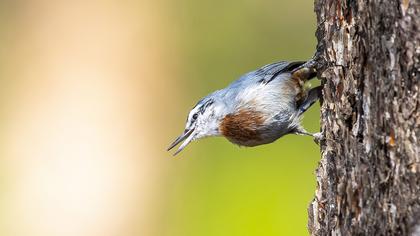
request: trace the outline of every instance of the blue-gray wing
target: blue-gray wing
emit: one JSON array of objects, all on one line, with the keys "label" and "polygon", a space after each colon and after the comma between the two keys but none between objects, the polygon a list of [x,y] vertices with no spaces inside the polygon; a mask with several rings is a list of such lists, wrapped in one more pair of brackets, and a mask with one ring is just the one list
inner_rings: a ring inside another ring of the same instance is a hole
[{"label": "blue-gray wing", "polygon": [[266,65],[255,71],[255,76],[259,77],[259,82],[267,84],[268,83],[274,79],[279,75],[283,73],[286,73],[291,72],[302,65],[306,62],[302,61],[292,62],[281,61],[279,62],[278,62]]},{"label": "blue-gray wing", "polygon": [[225,89],[221,92],[229,96],[234,94],[244,88],[245,88],[251,84],[260,83],[266,84],[268,83],[283,73],[291,72],[297,68],[305,63],[301,61],[297,62],[291,62],[282,61],[266,65],[254,71],[248,73],[242,76],[237,80],[232,83]]}]

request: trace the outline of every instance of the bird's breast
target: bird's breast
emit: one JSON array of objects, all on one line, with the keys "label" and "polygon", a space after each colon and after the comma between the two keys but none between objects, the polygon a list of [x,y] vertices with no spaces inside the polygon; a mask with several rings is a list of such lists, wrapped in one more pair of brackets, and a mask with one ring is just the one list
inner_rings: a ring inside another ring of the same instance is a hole
[{"label": "bird's breast", "polygon": [[226,115],[222,120],[219,127],[220,132],[224,136],[230,141],[239,145],[246,146],[255,146],[264,143],[261,132],[264,126],[265,118],[263,113],[249,109],[241,109],[234,113]]}]

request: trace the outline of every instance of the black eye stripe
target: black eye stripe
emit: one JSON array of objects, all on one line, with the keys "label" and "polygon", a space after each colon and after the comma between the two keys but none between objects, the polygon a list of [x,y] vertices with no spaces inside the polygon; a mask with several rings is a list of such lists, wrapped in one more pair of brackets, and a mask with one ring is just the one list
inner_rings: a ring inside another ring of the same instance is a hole
[{"label": "black eye stripe", "polygon": [[200,112],[202,115],[208,107],[214,103],[215,102],[211,99],[210,99],[204,103],[199,109],[198,112]]},{"label": "black eye stripe", "polygon": [[[205,99],[201,100],[200,100],[196,106],[200,106],[199,107],[196,113],[194,113],[191,117],[191,122],[193,122],[197,119],[199,114],[204,114],[204,113],[208,107],[212,105],[214,102],[214,100],[212,99],[208,99],[205,103],[204,100]],[[188,119],[187,120],[188,122]]]}]

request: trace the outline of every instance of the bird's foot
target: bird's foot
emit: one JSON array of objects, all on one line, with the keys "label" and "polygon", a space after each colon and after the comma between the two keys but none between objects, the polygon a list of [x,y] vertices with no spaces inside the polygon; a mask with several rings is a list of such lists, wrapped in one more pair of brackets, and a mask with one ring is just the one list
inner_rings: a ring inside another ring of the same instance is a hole
[{"label": "bird's foot", "polygon": [[324,138],[322,134],[322,132],[317,132],[319,133],[312,134],[313,138],[314,138],[314,142],[319,145],[320,143]]}]

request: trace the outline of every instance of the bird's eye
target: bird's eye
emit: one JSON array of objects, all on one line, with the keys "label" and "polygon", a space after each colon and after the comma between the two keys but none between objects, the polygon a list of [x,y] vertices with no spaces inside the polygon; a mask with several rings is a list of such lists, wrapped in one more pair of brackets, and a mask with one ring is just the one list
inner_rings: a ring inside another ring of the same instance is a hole
[{"label": "bird's eye", "polygon": [[193,120],[196,120],[198,118],[198,114],[196,112],[192,117]]}]

